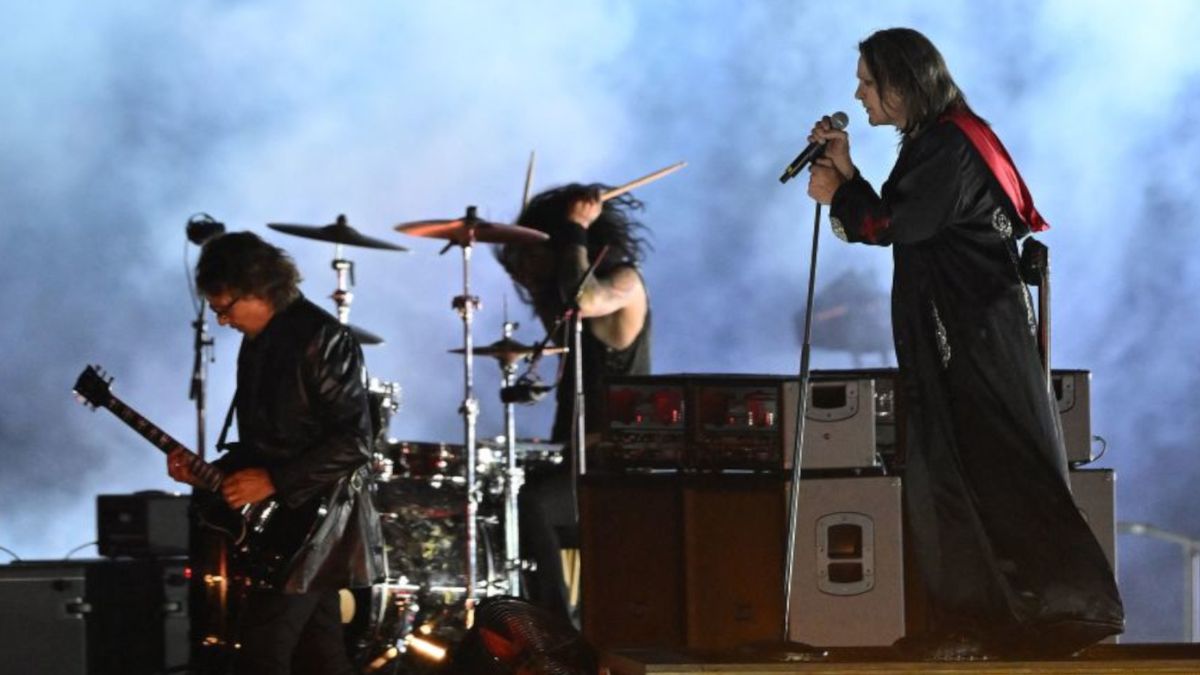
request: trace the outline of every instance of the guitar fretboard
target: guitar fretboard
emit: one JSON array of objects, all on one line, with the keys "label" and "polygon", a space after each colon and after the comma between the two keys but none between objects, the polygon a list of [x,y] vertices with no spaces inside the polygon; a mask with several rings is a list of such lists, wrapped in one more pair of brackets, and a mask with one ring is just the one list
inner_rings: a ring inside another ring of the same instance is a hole
[{"label": "guitar fretboard", "polygon": [[116,416],[167,455],[178,449],[186,453],[191,471],[203,488],[214,491],[220,488],[224,476],[219,469],[206,462],[175,439],[115,396],[110,395],[105,407],[112,411]]}]

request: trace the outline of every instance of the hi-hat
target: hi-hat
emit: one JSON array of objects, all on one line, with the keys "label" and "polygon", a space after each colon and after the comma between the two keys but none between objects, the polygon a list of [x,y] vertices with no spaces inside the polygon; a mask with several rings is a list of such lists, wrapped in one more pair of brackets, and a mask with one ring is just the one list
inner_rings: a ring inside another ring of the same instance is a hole
[{"label": "hi-hat", "polygon": [[[523,358],[528,357],[535,353],[536,348],[506,337],[489,345],[472,348],[472,354],[480,356],[490,356],[505,363],[513,363]],[[567,351],[565,347],[549,346],[542,350],[542,354],[560,354]],[[449,353],[464,354],[463,348],[449,350]]]},{"label": "hi-hat", "polygon": [[323,226],[317,226],[274,223],[269,223],[268,227],[281,232],[305,238],[353,246],[399,251],[408,251],[406,247],[364,235],[360,233],[347,224],[346,216],[339,214],[335,223]]},{"label": "hi-hat", "polygon": [[505,244],[512,243],[534,243],[549,240],[549,235],[536,229],[515,225],[492,223],[476,217],[474,207],[469,207],[466,217],[456,219],[416,221],[397,225],[394,229],[403,233],[419,237],[447,240],[460,246],[470,245],[476,242]]},{"label": "hi-hat", "polygon": [[353,324],[345,324],[361,345],[378,345],[384,342],[383,338]]}]

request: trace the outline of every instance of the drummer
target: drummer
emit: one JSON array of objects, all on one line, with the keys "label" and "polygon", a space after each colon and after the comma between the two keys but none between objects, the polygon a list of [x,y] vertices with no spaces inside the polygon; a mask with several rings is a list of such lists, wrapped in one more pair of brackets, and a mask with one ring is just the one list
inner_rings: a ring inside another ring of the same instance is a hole
[{"label": "drummer", "polygon": [[[549,241],[536,244],[508,244],[498,251],[499,260],[513,280],[519,297],[530,306],[549,330],[554,325],[586,271],[606,245],[609,249],[593,275],[583,284],[578,303],[583,323],[582,352],[585,430],[599,430],[604,376],[649,374],[651,320],[648,294],[639,266],[649,245],[644,238],[645,227],[632,216],[644,205],[629,193],[603,201],[599,196],[607,186],[571,184],[535,195],[521,214],[517,223],[549,234]],[[530,600],[562,616],[570,616],[559,549],[578,547],[578,530],[568,462],[554,469],[528,476],[519,498],[521,555],[536,562],[536,570],[525,585]],[[574,370],[565,357],[561,369],[551,441],[566,443],[572,436],[574,417]],[[567,342],[560,334],[555,340]]]}]

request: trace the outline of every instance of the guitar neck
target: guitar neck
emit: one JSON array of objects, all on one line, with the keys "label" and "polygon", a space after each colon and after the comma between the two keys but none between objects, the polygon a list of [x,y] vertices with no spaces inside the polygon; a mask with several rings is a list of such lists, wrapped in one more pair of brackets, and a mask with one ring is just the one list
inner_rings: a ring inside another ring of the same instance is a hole
[{"label": "guitar neck", "polygon": [[201,487],[214,491],[220,488],[223,476],[220,470],[206,462],[167,433],[115,396],[109,394],[109,400],[103,405],[115,415],[165,454],[169,454],[177,450],[182,450],[187,456],[192,473],[198,480]]}]

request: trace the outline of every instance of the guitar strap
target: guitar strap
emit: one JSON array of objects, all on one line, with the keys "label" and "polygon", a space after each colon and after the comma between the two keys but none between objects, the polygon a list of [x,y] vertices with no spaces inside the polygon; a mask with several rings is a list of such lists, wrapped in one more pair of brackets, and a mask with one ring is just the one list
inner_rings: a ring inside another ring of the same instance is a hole
[{"label": "guitar strap", "polygon": [[221,452],[226,452],[230,447],[226,441],[227,433],[231,426],[235,411],[235,408],[238,396],[238,390],[237,389],[231,399],[227,413],[225,417],[224,423],[216,444],[216,449]]}]

